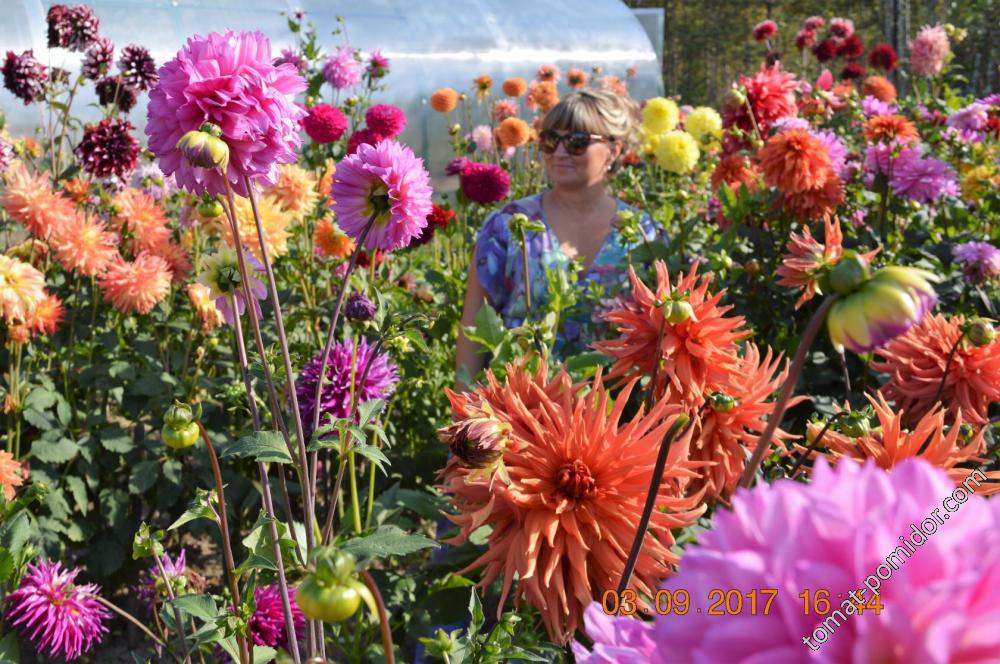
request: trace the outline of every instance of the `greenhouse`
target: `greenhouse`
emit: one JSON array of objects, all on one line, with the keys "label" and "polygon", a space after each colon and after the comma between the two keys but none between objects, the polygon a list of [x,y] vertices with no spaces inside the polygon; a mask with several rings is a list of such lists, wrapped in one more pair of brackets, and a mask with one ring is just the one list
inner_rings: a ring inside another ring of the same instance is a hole
[{"label": "greenhouse", "polygon": [[96,0],[87,4],[10,0],[0,37],[0,662],[478,663],[743,662],[1000,662],[1000,322],[1000,73],[993,3],[619,0],[284,2],[273,0]]}]

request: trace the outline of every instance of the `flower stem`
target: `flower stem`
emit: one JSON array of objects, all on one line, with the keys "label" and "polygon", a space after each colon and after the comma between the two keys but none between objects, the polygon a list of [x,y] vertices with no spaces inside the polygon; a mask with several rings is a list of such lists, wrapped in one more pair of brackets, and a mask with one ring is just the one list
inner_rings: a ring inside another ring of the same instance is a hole
[{"label": "flower stem", "polygon": [[828,429],[840,419],[846,416],[851,411],[845,410],[835,414],[827,420],[820,432],[814,440],[801,456],[789,470],[787,474],[789,478],[795,479],[795,473],[819,446]]},{"label": "flower stem", "polygon": [[[219,512],[219,523],[222,539],[224,563],[226,568],[228,583],[232,599],[232,607],[235,614],[239,614],[240,595],[235,570],[235,566],[228,527],[226,503],[220,468],[216,453],[207,432],[201,422],[197,420],[197,424],[209,455],[218,496]],[[245,637],[237,636],[241,656],[245,664],[249,664],[249,657]]]},{"label": "flower stem", "polygon": [[[106,599],[97,594],[92,594],[91,597],[115,613],[124,618],[138,628],[152,640],[156,644],[167,651],[166,644],[144,625],[133,616]],[[174,657],[178,662],[182,661],[174,654]]]},{"label": "flower stem", "polygon": [[952,346],[946,361],[942,377],[940,381],[934,397],[932,401],[935,403],[939,401],[943,393],[950,370],[955,356],[960,345],[965,337],[965,332],[961,333]]},{"label": "flower stem", "polygon": [[179,608],[173,602],[177,600],[164,566],[159,555],[153,550],[152,554],[159,572],[164,582],[164,586],[172,606],[177,629],[178,637],[180,641],[185,664],[190,662],[190,656],[186,640],[185,632],[181,615]]},{"label": "flower stem", "polygon": [[840,296],[830,294],[813,315],[801,339],[788,375],[784,382],[765,429],[759,438],[757,444],[738,485],[743,488],[749,488],[752,484],[756,471],[769,447],[771,439],[784,414],[798,378],[805,364],[807,353],[832,306]]},{"label": "flower stem", "polygon": [[383,646],[384,654],[384,660],[386,664],[395,664],[393,644],[391,630],[384,602],[377,585],[370,573],[366,570],[362,570],[360,574],[362,579],[374,598],[378,609],[378,615]]},{"label": "flower stem", "polygon": [[665,434],[661,444],[651,478],[643,510],[630,551],[619,582],[617,591],[620,596],[628,587],[642,547],[662,480],[665,465],[672,443],[676,438],[685,434],[693,422],[690,417],[685,414],[680,414],[676,419]]}]

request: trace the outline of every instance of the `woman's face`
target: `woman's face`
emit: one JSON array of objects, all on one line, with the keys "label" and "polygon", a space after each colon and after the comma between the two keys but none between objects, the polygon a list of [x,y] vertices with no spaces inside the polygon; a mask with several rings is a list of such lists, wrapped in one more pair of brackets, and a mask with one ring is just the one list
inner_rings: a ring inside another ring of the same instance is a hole
[{"label": "woman's face", "polygon": [[[621,147],[618,143],[593,140],[581,155],[573,155],[567,152],[564,141],[560,141],[554,153],[547,154],[542,151],[541,155],[550,181],[554,188],[564,187],[574,189],[598,185],[603,182],[611,165],[620,153]],[[565,130],[553,130],[555,134],[562,136],[571,133]]]}]

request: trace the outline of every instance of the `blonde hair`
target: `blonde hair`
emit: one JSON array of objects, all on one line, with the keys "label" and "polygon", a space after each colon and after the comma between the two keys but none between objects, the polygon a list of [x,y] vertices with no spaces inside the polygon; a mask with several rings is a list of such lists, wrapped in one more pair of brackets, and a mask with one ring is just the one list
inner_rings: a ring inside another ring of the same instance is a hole
[{"label": "blonde hair", "polygon": [[611,137],[621,146],[621,152],[612,164],[609,170],[614,173],[620,167],[626,153],[633,148],[637,141],[639,113],[637,104],[629,97],[602,90],[579,90],[569,94],[547,112],[542,119],[541,130],[581,131]]}]

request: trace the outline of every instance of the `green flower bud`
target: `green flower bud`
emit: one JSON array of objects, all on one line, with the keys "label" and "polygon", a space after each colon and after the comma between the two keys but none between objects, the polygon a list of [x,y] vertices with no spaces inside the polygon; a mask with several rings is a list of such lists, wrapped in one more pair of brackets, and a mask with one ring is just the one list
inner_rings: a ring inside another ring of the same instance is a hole
[{"label": "green flower bud", "polygon": [[206,168],[226,168],[229,160],[229,147],[221,137],[221,129],[216,125],[209,123],[204,123],[200,130],[186,132],[175,145],[182,153],[186,161],[192,166]]},{"label": "green flower bud", "polygon": [[672,306],[669,309],[665,306],[664,313],[667,322],[676,325],[694,317],[693,307],[685,300],[677,300],[672,302]]},{"label": "green flower bud", "polygon": [[993,342],[996,336],[995,329],[990,320],[983,318],[973,318],[965,324],[964,329],[965,337],[974,345],[978,347],[985,346]]},{"label": "green flower bud", "polygon": [[729,395],[722,392],[713,392],[708,395],[708,397],[710,404],[713,410],[720,413],[725,413],[730,411],[739,404],[739,400]]},{"label": "green flower bud", "polygon": [[198,207],[198,215],[207,219],[213,219],[219,217],[224,213],[224,209],[220,201],[214,198],[209,198],[201,202]]},{"label": "green flower bud", "polygon": [[836,423],[836,430],[845,435],[851,438],[859,438],[868,435],[871,430],[868,417],[863,411],[852,411]]},{"label": "green flower bud", "polygon": [[848,249],[831,271],[829,277],[830,286],[837,294],[846,295],[852,292],[871,277],[870,264],[863,256]]}]

